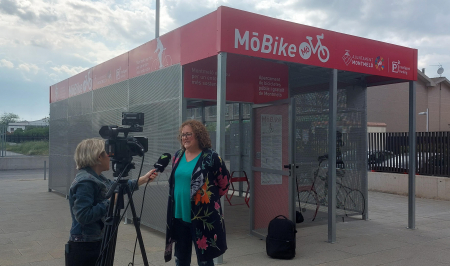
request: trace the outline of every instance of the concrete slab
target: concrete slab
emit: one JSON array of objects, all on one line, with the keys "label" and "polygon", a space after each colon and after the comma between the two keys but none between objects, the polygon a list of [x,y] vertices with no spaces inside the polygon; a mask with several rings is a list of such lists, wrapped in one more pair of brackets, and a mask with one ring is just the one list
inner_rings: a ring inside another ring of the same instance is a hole
[{"label": "concrete slab", "polygon": [[[226,265],[349,265],[382,265],[386,266],[417,265],[450,265],[450,202],[445,201],[421,199],[416,199],[416,230],[406,229],[408,219],[407,208],[407,197],[376,192],[369,192],[369,220],[346,219],[337,223],[337,242],[332,244],[327,242],[327,226],[326,221],[297,224],[297,256],[291,260],[278,260],[269,258],[266,254],[264,241],[249,234],[248,217],[249,208],[245,205],[226,206],[225,213],[229,248],[223,258]],[[0,171],[0,266],[11,265],[17,266],[64,265],[64,245],[67,241],[71,222],[67,201],[64,195],[48,191],[48,180],[44,180],[42,170],[19,170],[17,171]],[[126,265],[133,260],[133,253],[136,236],[134,226],[130,224],[120,224],[114,265]],[[165,264],[163,257],[165,235],[144,226],[141,228],[148,259],[151,265],[175,265],[174,261]],[[135,265],[143,265],[138,244],[134,258]],[[233,198],[233,203],[239,203],[240,198]],[[195,266],[196,260],[194,255],[191,263]]]}]

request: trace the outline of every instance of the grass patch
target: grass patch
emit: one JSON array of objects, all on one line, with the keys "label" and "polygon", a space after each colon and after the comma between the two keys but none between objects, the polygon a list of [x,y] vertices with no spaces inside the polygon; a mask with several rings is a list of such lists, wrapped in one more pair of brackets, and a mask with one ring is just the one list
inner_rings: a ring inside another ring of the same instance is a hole
[{"label": "grass patch", "polygon": [[26,142],[15,144],[11,144],[7,143],[6,148],[7,151],[9,151],[25,155],[48,155],[49,153],[49,142],[47,141],[33,141],[31,142]]}]

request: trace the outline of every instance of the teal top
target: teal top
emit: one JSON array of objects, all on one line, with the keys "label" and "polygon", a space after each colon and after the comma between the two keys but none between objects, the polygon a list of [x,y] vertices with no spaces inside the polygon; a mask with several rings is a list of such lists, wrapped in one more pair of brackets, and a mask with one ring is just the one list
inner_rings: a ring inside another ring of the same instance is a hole
[{"label": "teal top", "polygon": [[191,223],[191,201],[190,197],[191,181],[192,175],[201,153],[191,161],[187,162],[184,153],[175,172],[174,201],[174,217],[181,219],[186,222]]}]

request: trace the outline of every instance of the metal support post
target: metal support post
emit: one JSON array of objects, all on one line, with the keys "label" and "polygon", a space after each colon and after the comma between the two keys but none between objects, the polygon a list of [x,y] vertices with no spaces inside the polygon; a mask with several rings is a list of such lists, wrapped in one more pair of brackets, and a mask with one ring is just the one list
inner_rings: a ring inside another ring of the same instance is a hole
[{"label": "metal support post", "polygon": [[[238,158],[239,166],[239,171],[243,171],[244,170],[243,165],[243,152],[244,146],[243,148],[244,141],[244,137],[243,114],[243,104],[241,103],[238,104],[239,108],[239,160]],[[243,182],[239,182],[239,197],[242,197],[243,195]]]},{"label": "metal support post", "polygon": [[409,162],[408,185],[408,229],[415,229],[415,184],[416,162],[416,104],[416,85],[414,81],[410,81],[409,84]]},{"label": "metal support post", "polygon": [[295,106],[295,97],[290,97],[289,112],[289,158],[291,166],[289,180],[288,184],[289,190],[288,194],[289,202],[288,206],[289,212],[289,219],[296,223],[296,200],[297,192],[296,194],[297,189],[296,180],[296,169],[297,169],[295,156],[296,152],[295,137],[295,123],[296,119]]},{"label": "metal support post", "polygon": [[336,239],[336,128],[337,106],[337,69],[332,69],[330,77],[329,100],[329,125],[328,146],[329,144],[328,153],[328,165],[329,163],[328,172],[328,238],[328,242],[335,243]]},{"label": "metal support post", "polygon": [[[217,116],[216,139],[216,150],[218,154],[224,158],[225,150],[225,116],[226,94],[226,75],[227,53],[223,52],[218,54],[217,77]],[[223,264],[223,255],[222,255],[214,259],[215,264]],[[221,197],[221,204],[223,208],[224,206],[224,197]],[[222,210],[224,216],[224,208]]]}]

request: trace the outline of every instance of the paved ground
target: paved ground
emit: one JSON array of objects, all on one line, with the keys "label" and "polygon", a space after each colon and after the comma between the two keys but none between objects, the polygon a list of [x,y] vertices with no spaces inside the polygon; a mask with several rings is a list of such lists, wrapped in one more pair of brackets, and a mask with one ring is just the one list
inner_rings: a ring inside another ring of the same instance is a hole
[{"label": "paved ground", "polygon": [[[265,252],[265,242],[248,234],[248,226],[238,217],[247,215],[248,211],[245,206],[226,208],[226,217],[229,249],[224,256],[224,265],[318,265],[322,266],[335,265],[376,265],[395,266],[450,265],[450,202],[420,199],[416,200],[416,230],[406,229],[408,219],[407,212],[407,197],[380,193],[370,192],[369,197],[369,211],[370,220],[366,221],[357,220],[337,223],[337,242],[333,244],[327,243],[327,225],[298,224],[297,255],[293,260],[286,261],[270,259]],[[43,180],[43,172],[39,170],[0,171],[0,266],[10,265],[21,266],[41,266],[64,265],[64,245],[67,240],[71,222],[68,207],[68,203],[64,196],[54,192],[48,192],[48,180]],[[142,231],[148,258],[151,265],[174,265],[174,261],[163,263],[164,234],[144,227]],[[121,224],[119,228],[115,265],[127,265],[132,259],[132,252],[136,234],[132,225]],[[137,252],[134,265],[142,265],[142,256]]]},{"label": "paved ground", "polygon": [[1,150],[0,151],[0,156],[4,156],[8,157],[15,156],[27,156],[25,155],[9,151]]}]

